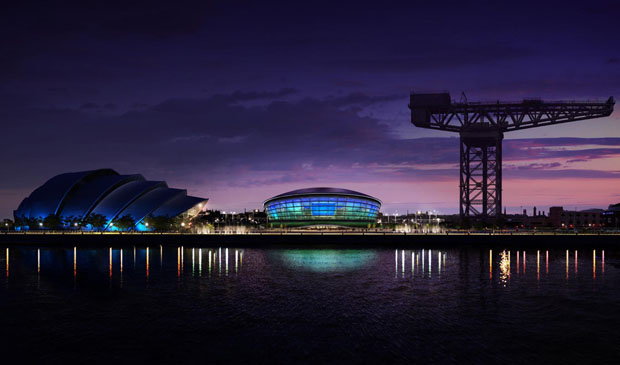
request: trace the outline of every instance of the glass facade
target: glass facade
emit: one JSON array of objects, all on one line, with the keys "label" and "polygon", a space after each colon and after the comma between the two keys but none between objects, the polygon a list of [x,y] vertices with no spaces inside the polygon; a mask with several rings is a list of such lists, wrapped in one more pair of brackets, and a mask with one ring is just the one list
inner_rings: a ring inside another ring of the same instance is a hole
[{"label": "glass facade", "polygon": [[310,195],[304,196],[283,197],[269,201],[265,204],[266,212],[271,223],[298,223],[310,225],[313,224],[331,224],[345,225],[356,222],[365,224],[370,223],[374,223],[380,208],[380,203],[372,199],[354,196],[332,195]]}]

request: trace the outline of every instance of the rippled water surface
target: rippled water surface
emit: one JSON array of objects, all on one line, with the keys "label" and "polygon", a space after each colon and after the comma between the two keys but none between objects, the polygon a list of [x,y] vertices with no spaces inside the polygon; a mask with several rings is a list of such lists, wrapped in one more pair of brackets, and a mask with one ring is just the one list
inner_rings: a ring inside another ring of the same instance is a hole
[{"label": "rippled water surface", "polygon": [[256,249],[225,247],[215,249],[169,246],[93,248],[3,247],[0,256],[2,275],[0,282],[0,322],[3,356],[16,355],[24,359],[141,362],[161,361],[242,362],[384,362],[416,360],[441,362],[526,361],[617,361],[620,336],[620,251],[554,250],[505,251],[482,249],[441,250],[343,249]]}]

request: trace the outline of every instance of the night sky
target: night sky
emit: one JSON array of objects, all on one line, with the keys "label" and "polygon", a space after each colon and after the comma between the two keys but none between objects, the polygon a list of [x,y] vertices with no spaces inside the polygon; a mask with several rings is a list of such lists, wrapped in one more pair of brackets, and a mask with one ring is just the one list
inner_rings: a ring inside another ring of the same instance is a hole
[{"label": "night sky", "polygon": [[[458,135],[415,128],[410,122],[408,99],[410,91],[449,91],[456,100],[463,91],[469,100],[520,100],[527,96],[549,99],[606,99],[611,95],[620,97],[620,4],[616,1],[422,1],[396,5],[385,2],[281,2],[229,0],[167,3],[118,1],[13,3],[0,11],[0,117],[1,123],[0,218],[10,217],[21,200],[49,178],[59,173],[109,167],[126,174],[140,173],[150,180],[166,180],[171,187],[188,188],[188,194],[210,198],[208,207],[227,211],[260,208],[265,199],[288,190],[314,186],[331,186],[357,190],[383,199],[385,213],[435,209],[445,214],[458,212]],[[620,200],[620,112],[610,117],[506,134],[504,146],[504,203],[513,214],[522,207],[560,205],[568,209],[602,207]]]}]

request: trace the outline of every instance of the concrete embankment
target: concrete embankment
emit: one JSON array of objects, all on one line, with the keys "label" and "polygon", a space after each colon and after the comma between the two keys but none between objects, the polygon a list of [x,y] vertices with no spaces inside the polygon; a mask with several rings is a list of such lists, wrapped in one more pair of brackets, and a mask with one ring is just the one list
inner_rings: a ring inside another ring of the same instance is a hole
[{"label": "concrete embankment", "polygon": [[290,233],[236,234],[198,234],[114,233],[96,234],[88,233],[83,234],[77,233],[9,233],[0,235],[0,245],[7,246],[33,245],[58,246],[91,246],[162,245],[181,245],[197,247],[218,247],[222,246],[253,247],[314,247],[346,248],[365,247],[385,248],[440,247],[460,247],[469,246],[507,248],[570,248],[575,247],[604,248],[620,248],[620,234],[545,234],[541,233],[531,234],[499,234],[495,233],[449,234],[339,233]]}]

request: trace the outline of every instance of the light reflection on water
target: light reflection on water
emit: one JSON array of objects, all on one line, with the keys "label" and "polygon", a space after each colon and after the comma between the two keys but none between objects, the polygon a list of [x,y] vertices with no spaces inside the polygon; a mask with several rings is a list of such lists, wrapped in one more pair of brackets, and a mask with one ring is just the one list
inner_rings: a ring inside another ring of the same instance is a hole
[{"label": "light reflection on water", "polygon": [[[269,255],[282,262],[288,267],[294,270],[305,270],[313,272],[335,272],[362,269],[373,263],[377,256],[376,250],[353,250],[295,249],[293,250],[276,250]],[[398,271],[398,252],[396,252],[396,271]]]},{"label": "light reflection on water", "polygon": [[[185,267],[184,256],[185,250],[190,250],[191,256],[190,270],[192,276],[203,277],[203,256],[207,263],[206,271],[209,277],[214,271],[219,277],[227,277],[231,274],[242,273],[244,252],[250,262],[254,258],[259,258],[262,263],[281,264],[290,269],[321,273],[369,270],[385,261],[382,257],[386,254],[386,250],[366,249],[355,250],[349,249],[272,249],[268,250],[232,248],[185,248],[181,246],[171,248],[161,246],[156,254],[159,262],[159,274],[168,273],[170,257],[165,257],[171,249],[175,249],[176,277],[183,277]],[[122,286],[124,267],[124,249],[110,247],[106,250],[72,248],[68,249],[46,247],[33,249],[5,247],[4,254],[6,283],[16,279],[29,277],[27,268],[31,251],[34,253],[36,265],[33,272],[39,280],[48,273],[61,270],[65,261],[60,259],[69,253],[71,257],[71,269],[74,282],[78,279],[82,270],[91,272],[99,267],[95,262],[104,251],[107,261],[106,270],[110,281],[117,279],[113,272],[118,271],[118,279]],[[432,249],[406,250],[394,250],[394,273],[396,278],[413,278],[417,276],[432,279],[434,269],[438,278],[446,277],[446,265],[458,266],[462,264],[457,254],[448,255],[448,251],[435,250],[435,256]],[[497,279],[504,287],[509,284],[513,271],[517,276],[528,277],[526,251],[516,250],[514,265],[511,250],[494,251],[488,249],[488,258],[485,263],[488,267],[489,280],[493,280],[494,272],[498,273]],[[555,254],[550,257],[550,250],[544,250],[544,278],[549,277],[549,273],[556,268],[563,267],[564,279],[577,278],[579,271],[579,253],[575,249],[572,261],[567,249],[563,258]],[[139,248],[133,247],[132,261],[134,265],[130,275],[135,278],[142,260],[144,277],[148,283],[153,269],[151,263],[154,251],[148,246]],[[599,273],[602,277],[605,273],[605,250],[600,251],[600,256],[594,248],[591,257],[591,280],[597,279],[597,262],[600,262]],[[535,252],[536,264],[536,281],[541,280],[540,249]],[[229,272],[229,262],[234,259],[234,270]],[[574,274],[570,274],[569,266],[573,266]],[[79,262],[86,257],[84,266]],[[589,257],[581,257],[582,262]]]},{"label": "light reflection on water", "polygon": [[[189,349],[233,349],[237,360],[250,361],[260,354],[285,362],[292,356],[299,361],[387,362],[417,359],[451,363],[463,355],[466,363],[487,360],[557,360],[564,355],[570,360],[588,360],[614,348],[616,328],[620,325],[614,304],[620,301],[616,285],[620,277],[619,251],[578,250],[439,249],[259,249],[231,247],[210,248],[154,245],[146,247],[107,247],[99,249],[72,247],[10,247],[0,251],[0,267],[5,267],[4,283],[0,283],[0,310],[11,315],[0,316],[0,327],[13,335],[5,344],[46,356],[74,340],[80,346],[67,348],[67,355],[79,350],[90,355],[95,345],[127,352],[133,347],[125,345],[137,341],[156,357],[174,349],[175,359],[204,352]],[[597,340],[598,352],[563,346],[566,341],[582,341],[584,328],[591,334],[584,342]],[[31,326],[48,337],[33,336]],[[501,347],[511,343],[520,344],[507,351]]]}]

